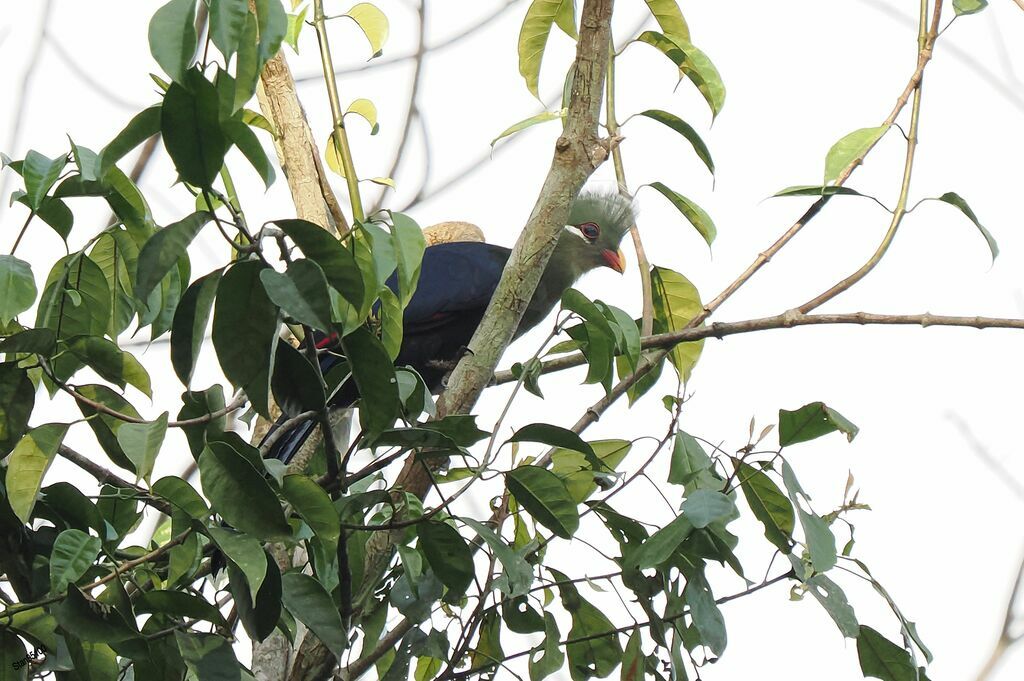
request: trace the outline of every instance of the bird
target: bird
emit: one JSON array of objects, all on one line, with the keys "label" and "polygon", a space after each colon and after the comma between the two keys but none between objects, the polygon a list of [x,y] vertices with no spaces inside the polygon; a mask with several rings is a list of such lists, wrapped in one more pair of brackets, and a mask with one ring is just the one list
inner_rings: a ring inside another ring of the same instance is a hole
[{"label": "bird", "polygon": [[[491,300],[511,253],[511,249],[477,240],[431,244],[424,250],[418,285],[403,313],[403,340],[395,362],[395,366],[410,366],[418,372],[432,393],[437,394],[443,389],[445,377],[465,351]],[[635,221],[635,205],[629,197],[606,191],[584,190],[573,200],[568,218],[543,274],[513,336],[513,340],[544,320],[569,288],[586,273],[602,266],[624,274],[626,260],[618,245]],[[316,422],[308,419],[277,438],[265,456],[288,463],[316,427]],[[350,407],[359,396],[352,380],[334,396],[330,407]],[[323,374],[341,360],[337,354],[322,351],[318,356]],[[336,337],[320,336],[316,344],[321,351],[336,342]],[[265,443],[289,417],[283,414],[263,438]],[[397,278],[393,275],[386,283],[393,291],[397,291]]]}]

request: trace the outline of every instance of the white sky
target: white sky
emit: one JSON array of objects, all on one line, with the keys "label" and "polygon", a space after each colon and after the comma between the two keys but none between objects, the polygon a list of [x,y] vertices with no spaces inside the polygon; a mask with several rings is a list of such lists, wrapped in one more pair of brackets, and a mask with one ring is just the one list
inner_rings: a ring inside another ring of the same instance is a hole
[{"label": "white sky", "polygon": [[[936,656],[931,679],[972,680],[998,634],[1012,577],[1024,551],[1021,519],[1024,466],[1020,459],[1021,339],[1015,332],[903,328],[817,328],[763,333],[709,342],[693,379],[683,427],[734,452],[746,442],[747,422],[773,423],[778,410],[822,399],[861,426],[853,445],[835,435],[789,452],[797,473],[822,513],[840,501],[848,469],[874,511],[857,515],[857,552],[911,618]],[[659,180],[702,204],[719,226],[713,255],[668,204],[648,189],[641,192],[641,228],[652,262],[684,272],[709,300],[790,225],[811,199],[763,199],[783,187],[820,181],[826,149],[845,132],[881,123],[915,66],[916,2],[792,0],[787,3],[684,1],[695,43],[715,61],[729,90],[725,109],[713,127],[699,95],[685,83],[674,93],[674,68],[647,46],[632,45],[619,62],[619,116],[659,107],[684,117],[702,133],[719,168],[715,184],[682,140],[650,120],[628,123],[623,151],[631,186]],[[999,242],[1003,254],[991,269],[985,244],[968,221],[951,207],[927,203],[908,217],[886,259],[866,281],[822,310],[1020,316],[1024,311],[1019,275],[1024,268],[1020,210],[1024,57],[1010,47],[1024,40],[1024,12],[1007,0],[995,0],[984,14],[960,19],[942,36],[927,74],[913,199],[955,191],[965,197]],[[17,159],[30,147],[52,156],[66,151],[66,136],[98,149],[140,108],[155,101],[145,27],[159,1],[57,1],[29,89],[21,92],[44,2],[31,2],[0,15],[0,91],[12,93],[0,106],[0,148]],[[492,242],[511,245],[528,214],[548,165],[557,123],[535,128],[485,162],[470,179],[436,196],[430,189],[482,154],[500,130],[538,110],[517,72],[515,45],[526,3],[521,2],[484,30],[427,59],[417,102],[426,116],[432,148],[429,199],[411,211],[421,225],[454,218],[480,224]],[[817,603],[790,603],[781,585],[723,607],[731,642],[722,661],[704,671],[706,679],[779,678],[803,681],[860,679],[854,643],[842,638]],[[870,200],[837,200],[715,317],[719,322],[773,314],[801,304],[859,266],[872,252],[888,224],[887,215]],[[380,108],[380,134],[371,138],[361,123],[351,125],[357,167],[363,177],[387,173],[407,104],[411,61],[341,78],[342,100],[369,96]],[[549,401],[524,396],[503,427],[508,431],[537,419],[569,426],[602,392],[573,374],[543,381]],[[666,419],[657,398],[673,388],[667,381],[631,412],[619,405],[585,434],[591,439],[663,433]],[[892,130],[849,185],[894,204],[905,147],[899,133]],[[428,5],[427,45],[437,44],[500,6],[495,0],[449,0]],[[142,182],[158,220],[164,225],[192,210],[162,151]],[[266,194],[240,157],[234,170],[251,224],[292,214],[283,178]],[[138,350],[153,375],[156,403],[131,395],[144,416],[177,409],[181,387],[167,366],[166,344]],[[641,301],[636,270],[621,279],[611,272],[594,273],[579,288],[636,314]],[[861,619],[894,639],[897,625],[875,593],[848,576],[838,575]],[[380,0],[392,23],[385,58],[414,51],[416,22],[412,1]],[[45,226],[37,223],[18,255],[31,260],[39,285],[62,246]],[[754,580],[766,570],[769,553],[754,521],[746,518],[733,527],[741,533],[740,555]],[[545,57],[540,89],[547,97],[558,94],[573,45],[556,33]],[[397,207],[415,193],[423,168],[422,135],[414,131],[408,159],[398,174]],[[336,21],[331,30],[336,60],[355,65],[367,58],[365,43],[354,28]],[[661,500],[640,483],[615,504],[653,521],[668,516]],[[329,112],[322,88],[314,81],[299,90],[321,143],[329,131]],[[647,10],[641,0],[619,0],[615,25],[619,44]],[[106,215],[102,207],[81,201],[72,240],[79,244]],[[207,272],[225,249],[212,237],[192,247],[194,275]],[[287,55],[297,76],[317,74],[315,40],[307,30],[299,56]],[[0,248],[8,252],[26,209],[0,208]],[[34,424],[78,417],[66,399],[36,412]],[[1000,474],[984,464],[953,419],[967,423],[981,447],[1007,470]],[[190,458],[182,442],[177,452],[162,456],[155,477],[180,471]],[[1001,681],[1022,678],[1024,654],[1016,650],[992,678]],[[202,388],[220,378],[209,347],[193,384]],[[716,596],[740,591],[743,582],[721,570],[712,574]],[[506,391],[491,390],[478,408],[486,427]],[[87,428],[75,427],[69,442],[102,458]],[[599,557],[576,542],[554,559],[581,561]],[[20,105],[26,110],[18,142],[11,147],[13,112]],[[534,333],[509,352],[521,359],[540,341]],[[47,480],[82,477],[59,461]],[[641,443],[626,464],[638,464],[649,450]],[[606,166],[594,180],[608,183],[613,176]],[[95,82],[83,81],[60,53]],[[349,3],[329,2],[330,11],[343,12]],[[677,504],[679,491],[664,489]]]}]

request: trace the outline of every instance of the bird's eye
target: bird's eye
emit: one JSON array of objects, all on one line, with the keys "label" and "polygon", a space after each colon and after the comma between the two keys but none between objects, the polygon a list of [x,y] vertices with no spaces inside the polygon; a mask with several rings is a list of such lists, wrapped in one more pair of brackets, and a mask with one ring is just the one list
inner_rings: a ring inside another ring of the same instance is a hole
[{"label": "bird's eye", "polygon": [[600,229],[598,225],[592,222],[588,222],[580,225],[579,228],[581,232],[588,240],[593,241],[597,239],[600,233]]}]

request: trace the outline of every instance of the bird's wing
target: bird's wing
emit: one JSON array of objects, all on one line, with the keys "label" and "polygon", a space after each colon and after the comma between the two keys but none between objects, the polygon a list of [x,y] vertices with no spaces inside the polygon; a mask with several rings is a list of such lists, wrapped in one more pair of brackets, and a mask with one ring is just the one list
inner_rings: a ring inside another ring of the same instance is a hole
[{"label": "bird's wing", "polygon": [[[484,309],[493,295],[510,252],[508,248],[479,242],[440,243],[424,251],[417,288],[405,310],[403,320],[404,334],[416,334],[442,325],[454,315]],[[394,277],[387,283],[393,290],[397,286]]]}]

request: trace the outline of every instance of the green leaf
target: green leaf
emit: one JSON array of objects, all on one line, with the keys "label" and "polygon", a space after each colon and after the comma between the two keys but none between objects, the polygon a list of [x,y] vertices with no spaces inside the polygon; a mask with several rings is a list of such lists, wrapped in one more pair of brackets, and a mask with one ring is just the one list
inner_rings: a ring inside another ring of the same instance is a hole
[{"label": "green leaf", "polygon": [[198,70],[188,70],[185,84],[172,83],[164,97],[161,113],[161,131],[165,146],[182,180],[197,187],[209,188],[222,167],[228,144],[220,124],[219,98],[216,88]]},{"label": "green leaf", "polygon": [[508,596],[513,598],[524,595],[528,592],[533,580],[533,573],[531,567],[520,554],[515,551],[490,528],[482,523],[469,518],[462,518],[463,522],[472,529],[486,543],[503,567],[504,571],[502,578],[498,583],[499,588]]},{"label": "green leaf", "polygon": [[541,423],[533,423],[517,430],[507,442],[535,442],[554,447],[572,450],[584,454],[588,460],[598,468],[602,465],[595,453],[593,447],[573,431],[557,426]]},{"label": "green leaf", "polygon": [[[34,213],[48,225],[66,242],[74,222],[74,217],[66,203],[62,200],[51,196],[43,197],[41,204]],[[28,206],[28,199],[26,195],[20,195],[16,200],[24,205]]]},{"label": "green leaf", "polygon": [[68,349],[103,378],[123,389],[127,383],[132,385],[149,397],[152,397],[151,382],[148,373],[132,354],[121,350],[116,344],[106,339],[93,336],[76,336],[68,341]]},{"label": "green leaf", "polygon": [[620,681],[644,681],[646,678],[644,674],[645,658],[641,646],[642,639],[639,626],[635,626],[628,640],[624,651],[620,677]]},{"label": "green leaf", "polygon": [[282,3],[278,0],[256,0],[255,5],[258,24],[258,32],[259,38],[257,54],[258,58],[258,64],[257,73],[262,70],[264,64],[276,55],[287,31],[287,18]]},{"label": "green leaf", "polygon": [[346,628],[332,599],[322,585],[310,576],[297,572],[288,572],[282,576],[282,593],[284,606],[293,616],[304,624],[336,655],[340,655],[347,647]]},{"label": "green leaf", "polygon": [[560,537],[570,539],[578,528],[580,519],[575,500],[571,497],[564,483],[552,472],[537,466],[519,466],[506,474],[506,483],[510,492],[519,504],[539,522]]},{"label": "green leaf", "polygon": [[273,376],[271,386],[275,399],[284,414],[294,416],[306,411],[319,411],[324,408],[326,397],[324,384],[316,368],[305,355],[299,352],[283,339],[278,340]]},{"label": "green leaf", "polygon": [[30,523],[34,506],[44,477],[70,425],[61,423],[52,423],[33,428],[20,439],[7,461],[7,470],[5,478],[7,500],[12,510],[23,523]]},{"label": "green leaf", "polygon": [[567,582],[567,576],[553,569],[552,573],[560,583],[559,588],[562,605],[572,618],[572,626],[568,634],[568,639],[575,642],[566,645],[570,676],[573,681],[582,681],[596,676],[600,678],[608,676],[622,662],[623,654],[615,627],[602,611],[580,596],[575,586]]},{"label": "green leaf", "polygon": [[819,197],[823,196],[844,195],[850,195],[871,198],[853,189],[844,186],[824,185],[799,185],[786,188],[772,195],[774,197],[813,196]]},{"label": "green leaf", "polygon": [[281,618],[282,613],[281,592],[281,575],[276,563],[267,552],[263,552],[265,568],[265,576],[254,599],[245,575],[233,562],[228,562],[228,572],[230,588],[243,626],[253,640],[264,641],[274,630]]},{"label": "green leaf", "polygon": [[780,446],[785,447],[797,443],[809,441],[833,432],[838,431],[846,435],[848,441],[852,441],[858,432],[859,428],[843,416],[821,402],[813,402],[793,411],[779,410],[779,440]]},{"label": "green leaf", "polygon": [[276,130],[271,122],[261,114],[250,109],[243,109],[241,115],[242,122],[249,126],[259,128],[268,132],[276,139],[278,135]]},{"label": "green leaf", "polygon": [[98,174],[101,176],[128,153],[154,135],[160,133],[161,106],[154,105],[135,115],[116,137],[104,147],[99,156],[98,165]]},{"label": "green leaf", "polygon": [[114,339],[129,327],[136,313],[136,303],[133,297],[133,284],[136,274],[139,249],[131,235],[125,229],[116,227],[97,240],[89,255],[104,274],[111,297],[111,311],[110,320],[106,334]]},{"label": "green leaf", "polygon": [[[666,268],[653,267],[651,274],[653,293],[654,317],[654,333],[663,333],[681,330],[687,326],[692,319],[702,312],[703,308],[699,293],[692,283],[683,275]],[[669,353],[669,359],[675,368],[680,380],[687,381],[700,356],[703,345],[703,340],[677,344]]]},{"label": "green leaf", "polygon": [[39,354],[47,357],[53,353],[57,335],[49,328],[34,328],[24,330],[9,336],[0,341],[0,353],[22,353]]},{"label": "green leaf", "polygon": [[118,610],[93,600],[84,595],[82,591],[73,585],[69,585],[66,598],[52,610],[62,629],[67,633],[88,642],[105,643],[125,641],[137,636],[137,632],[132,629]]},{"label": "green leaf", "polygon": [[29,308],[35,301],[37,290],[30,264],[11,255],[0,255],[0,325],[5,325],[19,314]]},{"label": "green leaf", "polygon": [[711,109],[713,119],[718,116],[724,105],[725,95],[725,87],[715,66],[705,54],[693,45],[684,36],[663,34],[656,31],[646,31],[637,37],[637,41],[653,46],[661,52],[675,64],[679,70],[680,78],[687,77],[692,81]]},{"label": "green leaf", "polygon": [[242,387],[258,412],[266,417],[269,413],[268,393],[278,329],[278,309],[268,298],[260,280],[260,274],[265,266],[257,261],[247,261],[234,264],[222,278],[217,291],[212,329],[212,339],[221,366],[227,378],[236,386]]},{"label": "green leaf", "polygon": [[859,625],[854,611],[848,602],[846,595],[838,585],[823,574],[817,574],[807,580],[809,593],[815,598],[833,620],[843,635],[849,638],[857,638],[859,631]]},{"label": "green leaf", "polygon": [[842,171],[852,163],[859,162],[889,129],[888,124],[883,126],[859,129],[846,135],[833,145],[826,156],[824,179],[824,184],[829,184],[836,180]]},{"label": "green leaf", "polygon": [[684,597],[689,608],[693,623],[700,635],[701,643],[709,648],[717,656],[721,656],[727,646],[727,636],[723,617],[716,603],[709,584],[702,571],[691,576],[687,581],[684,591]]},{"label": "green leaf", "polygon": [[655,189],[671,202],[676,209],[688,220],[710,247],[717,235],[716,227],[708,214],[697,204],[659,182],[654,182],[648,185]]},{"label": "green leaf", "polygon": [[239,149],[259,175],[266,189],[269,189],[276,179],[276,173],[273,165],[258,138],[246,124],[240,121],[232,120],[224,123],[224,131],[229,141]]},{"label": "green leaf", "polygon": [[392,216],[392,242],[397,262],[398,297],[403,309],[407,305],[415,292],[420,273],[422,258],[426,245],[422,230],[416,222],[404,214],[395,212]]},{"label": "green leaf", "polygon": [[398,417],[401,407],[393,363],[384,347],[374,335],[364,327],[360,327],[341,339],[345,356],[349,359],[354,379],[359,390],[360,398],[359,418],[361,427],[369,434],[377,434],[390,427]]},{"label": "green leaf", "polygon": [[860,624],[857,640],[857,651],[862,673],[867,677],[872,677],[887,681],[927,681],[927,678],[922,671],[915,667],[913,659],[907,650],[889,641],[873,628]]},{"label": "green leaf", "polygon": [[76,529],[67,529],[60,533],[54,542],[50,560],[50,585],[51,593],[60,594],[66,589],[68,585],[76,582],[81,578],[96,559],[101,548],[100,538],[91,536],[86,533]]},{"label": "green leaf", "polygon": [[236,78],[234,98],[232,106],[232,114],[239,109],[251,99],[255,92],[262,66],[259,62],[258,45],[258,22],[255,15],[247,14],[242,36],[240,41],[236,63],[235,74]]},{"label": "green leaf", "polygon": [[403,312],[399,299],[390,288],[384,287],[379,292],[380,304],[378,314],[380,321],[380,330],[381,342],[392,361],[396,359],[401,349],[403,337]]},{"label": "green leaf", "polygon": [[363,2],[355,5],[344,15],[355,21],[365,35],[370,45],[372,54],[376,55],[380,52],[389,35],[389,25],[386,15],[374,5],[370,3]]},{"label": "green leaf", "polygon": [[672,521],[646,539],[632,557],[632,564],[641,569],[652,568],[666,561],[678,547],[690,534],[694,530],[693,526],[685,515],[679,515]]},{"label": "green leaf", "polygon": [[325,230],[308,221],[297,219],[271,221],[278,227],[300,248],[305,256],[320,265],[329,284],[339,292],[348,302],[357,307],[362,305],[364,294],[363,278],[351,250],[347,249],[334,237]]},{"label": "green leaf", "polygon": [[627,440],[612,439],[589,442],[601,464],[596,469],[584,455],[570,449],[558,449],[552,453],[551,471],[562,480],[574,502],[581,503],[599,489],[595,478],[605,478],[617,469],[631,449],[632,443]]},{"label": "green leaf", "polygon": [[798,509],[798,514],[804,533],[810,555],[811,564],[815,571],[821,573],[830,570],[837,563],[837,556],[835,538],[831,530],[821,517]]},{"label": "green leaf", "polygon": [[[565,659],[565,655],[560,646],[560,636],[556,621],[552,613],[544,612],[545,631],[543,642],[529,654],[529,667],[530,681],[541,681],[562,668]],[[537,650],[543,653],[540,657],[536,658]]]},{"label": "green leaf", "polygon": [[688,495],[682,505],[681,509],[693,526],[698,529],[702,529],[714,522],[728,518],[736,512],[735,504],[732,499],[721,492],[703,489],[699,489]]},{"label": "green leaf", "polygon": [[299,259],[291,263],[283,275],[270,268],[263,269],[260,273],[260,279],[270,300],[286,314],[302,324],[328,333],[331,329],[331,305],[326,281],[323,271],[315,261],[308,259]]},{"label": "green leaf", "polygon": [[676,0],[645,0],[652,15],[666,35],[679,37],[689,41],[690,36],[689,29]]},{"label": "green leaf", "polygon": [[26,662],[26,650],[20,638],[13,631],[6,629],[0,631],[0,667],[4,672],[6,681],[27,681],[30,668]]},{"label": "green leaf", "polygon": [[284,539],[291,534],[276,495],[263,475],[255,469],[248,459],[225,442],[210,442],[199,458],[200,477],[204,494],[211,502],[213,510],[221,514],[229,523],[243,532],[267,541]]},{"label": "green leaf", "polygon": [[223,270],[218,269],[198,279],[189,286],[175,310],[171,332],[171,360],[175,373],[184,385],[188,386],[192,379],[199,353],[205,339],[206,329]]},{"label": "green leaf", "polygon": [[122,449],[135,465],[135,470],[138,475],[148,481],[165,436],[168,422],[168,415],[165,411],[156,421],[139,424],[126,423],[116,433],[117,440]]},{"label": "green leaf", "polygon": [[166,476],[153,483],[152,490],[155,494],[166,500],[192,518],[204,522],[209,516],[209,510],[202,498],[190,484],[176,476]]},{"label": "green leaf", "polygon": [[576,23],[575,0],[562,0],[559,6],[555,17],[554,22],[564,33],[574,40],[578,40],[578,35]]},{"label": "green leaf", "polygon": [[[684,431],[678,431],[675,438],[669,473],[667,479],[669,483],[684,485],[688,494],[691,489],[707,488],[713,487],[717,478],[713,473],[713,463],[697,440]],[[721,489],[721,480],[717,486]]]},{"label": "green leaf", "polygon": [[241,669],[233,651],[231,643],[222,636],[198,633],[193,631],[185,632],[175,630],[174,635],[180,655],[189,671],[189,676],[200,681],[241,681]]},{"label": "green leaf", "polygon": [[[125,423],[123,420],[97,411],[84,403],[78,402],[79,407],[104,451],[115,464],[129,470],[134,470],[134,463],[126,456],[117,440],[116,434]],[[141,419],[137,410],[120,395],[105,385],[78,385],[78,392],[93,401],[104,405],[119,413]]]},{"label": "green leaf", "polygon": [[947,192],[936,199],[954,206],[959,209],[972,221],[983,237],[988,245],[993,263],[999,253],[998,246],[994,238],[988,230],[982,225],[973,211],[962,197],[954,192]]},{"label": "green leaf", "polygon": [[745,497],[754,515],[764,526],[766,538],[783,552],[788,554],[791,550],[791,537],[795,524],[794,512],[789,500],[765,473],[741,461],[736,460],[736,473]]},{"label": "green leaf", "polygon": [[468,545],[456,529],[445,523],[430,520],[416,524],[419,546],[432,570],[448,589],[445,601],[454,602],[460,599],[471,583],[474,575],[473,554]]},{"label": "green leaf", "polygon": [[149,38],[150,50],[154,58],[164,71],[177,83],[183,83],[185,74],[196,52],[197,42],[195,23],[196,0],[171,0],[153,14],[149,27]]},{"label": "green leaf", "polygon": [[984,10],[988,5],[988,0],[953,0],[953,5],[956,16],[973,14]]},{"label": "green leaf", "polygon": [[541,63],[552,25],[559,11],[562,0],[533,0],[524,18],[518,41],[518,50],[519,70],[530,93],[539,98],[538,88]]},{"label": "green leaf", "polygon": [[206,529],[211,538],[228,559],[242,572],[245,577],[251,596],[250,603],[255,604],[255,598],[263,583],[268,571],[268,566],[265,554],[259,542],[255,537],[226,528],[212,526]]},{"label": "green leaf", "polygon": [[504,130],[490,142],[492,148],[499,140],[517,133],[525,129],[544,122],[563,119],[567,113],[567,109],[565,108],[556,111],[547,111],[531,116],[516,123],[510,126]]},{"label": "green leaf", "polygon": [[27,205],[34,211],[39,210],[47,194],[60,175],[67,163],[67,156],[61,156],[51,159],[31,149],[26,155],[22,168],[22,175],[24,179]]},{"label": "green leaf", "polygon": [[[713,161],[709,150],[695,129],[680,118],[668,112],[662,110],[650,109],[636,115],[644,116],[659,122],[675,131],[684,137],[692,146],[697,155],[713,175],[715,170]],[[674,0],[669,0],[669,4],[675,5]]]},{"label": "green leaf", "polygon": [[226,628],[228,623],[215,605],[195,595],[180,591],[162,590],[144,591],[134,604],[135,614],[153,613],[178,618],[202,619]]},{"label": "green leaf", "polygon": [[28,422],[34,406],[35,389],[27,371],[18,367],[16,362],[0,363],[0,459],[10,452],[26,432]]},{"label": "green leaf", "polygon": [[360,116],[370,125],[371,129],[370,135],[377,134],[379,128],[378,121],[378,114],[376,106],[370,99],[360,98],[351,102],[344,115],[354,114]]},{"label": "green leaf", "polygon": [[211,0],[209,17],[210,33],[213,43],[228,61],[237,50],[243,34],[248,13],[247,0]]},{"label": "green leaf", "polygon": [[188,246],[201,230],[213,217],[211,213],[204,211],[198,211],[156,232],[143,246],[138,256],[138,275],[134,291],[136,297],[144,302],[186,252]]},{"label": "green leaf", "polygon": [[[78,253],[61,258],[51,269],[37,308],[36,326],[49,328],[58,332],[58,341],[68,339],[78,335],[103,336],[109,327],[111,316],[111,293],[104,273],[91,258]],[[56,376],[62,380],[71,376],[82,364],[72,353],[66,353],[53,361],[52,367]]]},{"label": "green leaf", "polygon": [[285,475],[282,487],[282,494],[310,527],[316,535],[333,547],[337,545],[340,534],[339,516],[326,492],[315,481],[304,475]]},{"label": "green leaf", "polygon": [[288,25],[284,41],[298,54],[299,50],[297,42],[300,34],[304,26],[305,18],[309,8],[307,5],[297,14],[289,14],[287,17],[288,21]]}]

